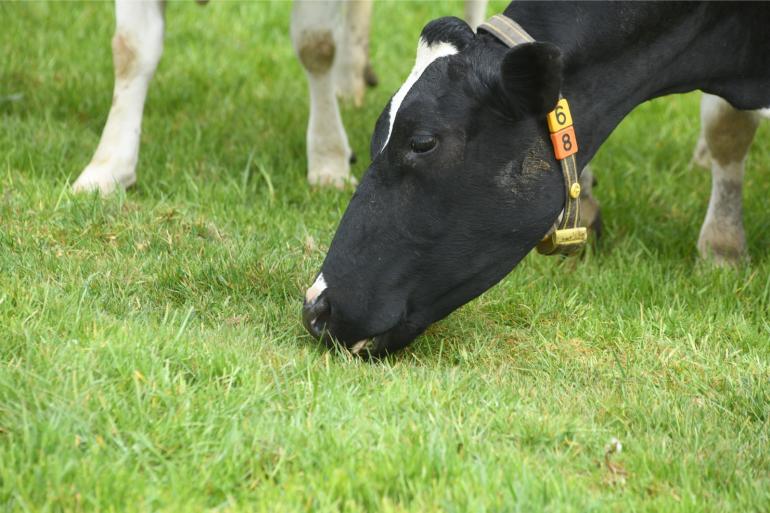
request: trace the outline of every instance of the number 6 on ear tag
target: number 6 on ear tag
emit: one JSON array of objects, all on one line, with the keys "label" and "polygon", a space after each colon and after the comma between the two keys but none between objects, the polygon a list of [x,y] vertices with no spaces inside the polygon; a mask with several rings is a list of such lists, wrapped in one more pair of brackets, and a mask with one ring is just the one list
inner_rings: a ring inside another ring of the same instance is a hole
[{"label": "number 6 on ear tag", "polygon": [[556,108],[548,114],[547,119],[549,128],[549,132],[554,133],[573,124],[572,118],[568,103],[565,98],[561,98],[558,102]]}]

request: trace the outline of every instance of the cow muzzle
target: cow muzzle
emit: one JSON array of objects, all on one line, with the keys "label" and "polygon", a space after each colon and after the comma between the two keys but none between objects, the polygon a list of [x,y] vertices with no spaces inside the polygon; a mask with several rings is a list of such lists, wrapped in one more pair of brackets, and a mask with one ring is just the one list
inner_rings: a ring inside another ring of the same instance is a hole
[{"label": "cow muzzle", "polygon": [[[323,292],[311,301],[304,300],[302,315],[304,327],[314,338],[322,342],[330,348],[336,346],[335,341],[328,329],[328,325],[331,314],[331,306],[327,296]],[[379,350],[376,338],[368,338],[359,341],[347,347],[351,354],[364,357],[374,353]]]},{"label": "cow muzzle", "polygon": [[330,337],[326,331],[326,325],[329,319],[331,311],[331,306],[325,293],[321,292],[318,296],[314,297],[310,301],[306,298],[303,304],[303,324],[307,331],[315,338],[319,340]]}]

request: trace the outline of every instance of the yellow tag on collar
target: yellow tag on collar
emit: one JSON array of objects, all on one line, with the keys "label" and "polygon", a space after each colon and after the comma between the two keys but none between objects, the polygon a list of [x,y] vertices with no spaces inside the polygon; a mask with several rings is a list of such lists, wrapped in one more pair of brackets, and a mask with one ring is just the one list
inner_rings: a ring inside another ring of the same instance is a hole
[{"label": "yellow tag on collar", "polygon": [[568,102],[565,98],[561,98],[558,102],[554,110],[549,113],[547,118],[550,133],[554,133],[567,127],[572,126],[573,122]]}]

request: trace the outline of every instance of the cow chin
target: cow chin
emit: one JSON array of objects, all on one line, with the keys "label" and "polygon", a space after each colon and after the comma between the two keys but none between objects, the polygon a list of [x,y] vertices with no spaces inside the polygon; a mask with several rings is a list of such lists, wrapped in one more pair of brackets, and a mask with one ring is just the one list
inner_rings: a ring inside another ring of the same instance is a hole
[{"label": "cow chin", "polygon": [[331,348],[335,347],[347,350],[351,355],[365,359],[376,359],[381,358],[398,351],[408,345],[424,331],[424,328],[419,328],[406,321],[404,321],[391,329],[378,335],[374,335],[357,341],[353,343],[347,343],[337,339],[327,332],[321,336],[321,341]]},{"label": "cow chin", "polygon": [[364,358],[379,358],[395,352],[405,347],[409,344],[423,332],[425,328],[419,328],[405,321],[385,333],[369,338],[360,341],[350,346],[349,350],[351,354]]}]

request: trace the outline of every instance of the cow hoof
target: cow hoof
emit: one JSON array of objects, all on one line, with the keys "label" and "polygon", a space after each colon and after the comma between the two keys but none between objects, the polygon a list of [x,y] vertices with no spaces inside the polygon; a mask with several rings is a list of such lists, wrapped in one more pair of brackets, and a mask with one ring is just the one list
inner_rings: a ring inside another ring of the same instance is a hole
[{"label": "cow hoof", "polygon": [[371,65],[372,64],[368,62],[364,70],[364,79],[367,87],[372,88],[376,87],[379,83],[379,79],[376,73]]},{"label": "cow hoof", "polygon": [[357,185],[357,180],[352,176],[321,175],[313,177],[309,177],[308,180],[311,186],[330,188],[334,188],[339,190],[343,190],[347,187]]},{"label": "cow hoof", "polygon": [[136,176],[132,166],[130,170],[126,170],[127,166],[122,169],[118,166],[111,167],[103,164],[97,164],[91,163],[85,169],[78,178],[72,185],[72,191],[76,193],[98,191],[102,196],[106,196],[119,189],[125,189],[135,184],[136,180]]},{"label": "cow hoof", "polygon": [[704,227],[702,231],[697,244],[697,248],[701,258],[705,261],[719,267],[734,267],[739,266],[748,262],[749,258],[745,240],[745,235],[741,232],[736,234],[735,230],[725,230],[713,229],[709,227]]},{"label": "cow hoof", "polygon": [[331,187],[342,190],[349,186],[354,186],[358,183],[355,177],[349,174],[344,175],[325,173],[309,173],[308,177],[308,181],[311,186],[322,187]]}]

